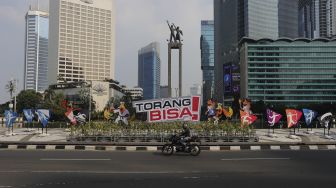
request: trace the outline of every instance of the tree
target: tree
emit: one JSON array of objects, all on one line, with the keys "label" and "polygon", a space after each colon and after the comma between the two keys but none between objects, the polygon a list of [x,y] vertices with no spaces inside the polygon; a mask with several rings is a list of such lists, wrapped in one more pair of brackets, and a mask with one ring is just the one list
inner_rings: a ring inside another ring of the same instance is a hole
[{"label": "tree", "polygon": [[95,109],[95,101],[93,99],[92,95],[90,95],[90,89],[86,88],[84,88],[79,91],[79,96],[82,102],[83,102],[81,106],[79,106],[83,109],[89,109],[90,105],[90,100],[91,102],[91,111],[95,111],[96,107]]},{"label": "tree", "polygon": [[50,109],[52,113],[51,120],[61,121],[65,120],[66,116],[65,118],[66,107],[65,109],[62,105],[62,103],[65,99],[64,95],[61,93],[57,93],[53,95],[52,94],[51,98],[45,98],[45,100],[42,106],[42,108],[46,109]]},{"label": "tree", "polygon": [[51,88],[49,88],[45,90],[44,93],[44,100],[47,101],[49,100],[50,102],[51,100],[55,95],[55,91]]},{"label": "tree", "polygon": [[22,112],[24,110],[22,109],[30,108],[35,109],[39,107],[43,104],[42,97],[43,96],[39,93],[33,90],[24,90],[20,92],[17,97],[17,108],[18,112]]}]

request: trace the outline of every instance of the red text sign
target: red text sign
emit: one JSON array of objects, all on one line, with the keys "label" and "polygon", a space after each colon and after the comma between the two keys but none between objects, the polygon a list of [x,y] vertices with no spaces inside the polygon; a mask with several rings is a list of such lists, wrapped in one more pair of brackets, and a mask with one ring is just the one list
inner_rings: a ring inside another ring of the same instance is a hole
[{"label": "red text sign", "polygon": [[158,100],[153,100],[139,101],[133,102],[133,106],[136,110],[137,113],[143,112],[147,112],[148,120],[150,122],[178,121],[180,120],[185,121],[199,121],[200,117],[200,96],[191,96],[193,97],[171,98],[164,99]]}]

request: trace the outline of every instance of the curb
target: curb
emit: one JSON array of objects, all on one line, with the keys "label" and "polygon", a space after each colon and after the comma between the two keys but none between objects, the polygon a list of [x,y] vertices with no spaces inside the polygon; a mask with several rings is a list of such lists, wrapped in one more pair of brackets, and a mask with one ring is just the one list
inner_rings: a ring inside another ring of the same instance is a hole
[{"label": "curb", "polygon": [[[0,144],[0,150],[44,150],[48,151],[52,150],[57,151],[147,151],[152,152],[157,151],[161,151],[162,146],[111,146],[95,145],[97,146],[91,145],[42,145],[44,144],[36,145],[29,145],[19,144],[15,145],[7,144]],[[239,146],[235,145],[227,146],[200,146],[202,151],[248,151],[248,150],[252,151],[273,150],[295,150],[293,151],[302,150],[336,150],[336,145],[285,145],[281,144],[277,145],[268,145],[262,144],[264,145],[243,145]]]}]

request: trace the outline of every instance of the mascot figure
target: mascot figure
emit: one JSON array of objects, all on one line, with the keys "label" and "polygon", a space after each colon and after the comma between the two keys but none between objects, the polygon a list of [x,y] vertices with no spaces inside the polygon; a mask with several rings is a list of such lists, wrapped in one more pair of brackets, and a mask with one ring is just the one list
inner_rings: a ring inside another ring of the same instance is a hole
[{"label": "mascot figure", "polygon": [[213,121],[211,120],[216,120],[215,118],[216,114],[215,103],[212,99],[209,99],[207,103],[207,110],[205,114],[207,115],[208,121],[209,122]]},{"label": "mascot figure", "polygon": [[120,102],[120,105],[118,109],[114,110],[114,113],[118,113],[118,117],[116,118],[115,123],[117,123],[121,122],[125,124],[126,125],[128,125],[128,119],[130,115],[128,110],[126,108],[124,102]]},{"label": "mascot figure", "polygon": [[248,114],[252,114],[251,107],[251,100],[246,98],[242,99],[240,99],[239,102],[240,106],[240,110]]}]

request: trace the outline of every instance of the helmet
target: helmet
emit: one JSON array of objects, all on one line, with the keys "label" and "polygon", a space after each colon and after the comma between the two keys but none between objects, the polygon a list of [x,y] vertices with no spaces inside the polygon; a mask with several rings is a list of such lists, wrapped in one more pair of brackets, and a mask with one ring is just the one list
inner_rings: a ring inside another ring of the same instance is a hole
[{"label": "helmet", "polygon": [[183,123],[183,124],[182,128],[185,129],[189,128],[188,127],[187,123]]}]

